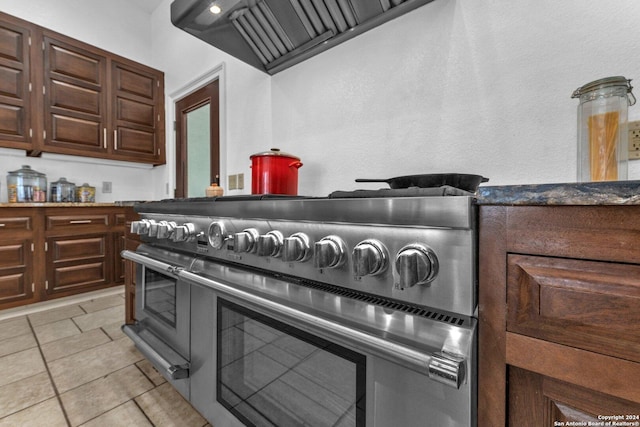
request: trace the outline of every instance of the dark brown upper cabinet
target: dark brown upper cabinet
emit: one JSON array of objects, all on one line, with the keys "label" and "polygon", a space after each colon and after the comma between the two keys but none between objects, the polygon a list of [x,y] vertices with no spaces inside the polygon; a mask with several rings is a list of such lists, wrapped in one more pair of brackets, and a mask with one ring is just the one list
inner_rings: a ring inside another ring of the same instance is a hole
[{"label": "dark brown upper cabinet", "polygon": [[164,97],[164,74],[157,70],[105,51],[96,47],[4,14],[0,13],[0,106],[0,146],[25,149],[31,156],[46,152],[145,163],[156,165],[165,163]]},{"label": "dark brown upper cabinet", "polygon": [[33,132],[32,123],[32,113],[35,106],[34,94],[32,90],[32,43],[35,26],[7,15],[0,14],[0,146],[20,149],[31,150]]}]

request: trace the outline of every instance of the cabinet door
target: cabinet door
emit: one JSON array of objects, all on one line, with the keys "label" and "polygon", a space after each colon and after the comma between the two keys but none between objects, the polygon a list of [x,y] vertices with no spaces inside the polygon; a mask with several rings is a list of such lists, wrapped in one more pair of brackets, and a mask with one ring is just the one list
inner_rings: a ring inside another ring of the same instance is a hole
[{"label": "cabinet door", "polygon": [[97,289],[109,283],[110,279],[108,274],[111,261],[108,256],[109,250],[109,232],[89,235],[51,237],[46,240],[47,251],[46,258],[46,265],[47,275],[46,290],[48,295],[63,296],[85,291]]},{"label": "cabinet door", "polygon": [[104,157],[107,152],[107,105],[106,86],[107,59],[89,47],[69,39],[63,39],[44,32],[44,97],[45,119],[44,151],[57,153]]},{"label": "cabinet door", "polygon": [[607,417],[621,417],[615,421],[631,423],[629,425],[640,422],[640,404],[598,392],[599,391],[581,387],[528,371],[509,366],[509,426],[524,427],[582,425],[606,425],[607,420],[615,420]]},{"label": "cabinet door", "polygon": [[31,72],[30,48],[31,30],[23,25],[16,19],[0,14],[0,146],[5,147],[31,150],[32,137],[30,133],[33,104],[30,90]]},{"label": "cabinet door", "polygon": [[0,240],[0,308],[5,308],[30,302],[34,297],[34,284],[32,273],[34,268],[32,246],[33,240],[8,241]]},{"label": "cabinet door", "polygon": [[112,61],[111,70],[111,95],[113,146],[113,158],[124,160],[160,164],[165,162],[164,147],[164,123],[163,76],[160,72],[130,63]]}]

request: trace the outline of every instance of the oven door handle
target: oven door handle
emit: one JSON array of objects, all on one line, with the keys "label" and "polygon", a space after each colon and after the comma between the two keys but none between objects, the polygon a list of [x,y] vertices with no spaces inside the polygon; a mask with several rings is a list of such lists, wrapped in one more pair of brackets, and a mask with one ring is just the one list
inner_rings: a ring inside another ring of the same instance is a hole
[{"label": "oven door handle", "polygon": [[[128,325],[124,324],[121,329],[133,342],[138,350],[169,380],[187,379],[190,374],[190,364],[171,349],[159,340],[155,339],[151,336],[147,337],[142,336],[144,330],[140,330],[136,325]],[[170,361],[160,353],[171,355],[174,362]],[[147,342],[151,339],[153,343]]]},{"label": "oven door handle", "polygon": [[143,254],[127,250],[121,251],[121,256],[126,259],[140,264],[146,267],[150,268],[154,270],[163,272],[174,276],[183,268],[153,259]]},{"label": "oven door handle", "polygon": [[274,317],[282,318],[294,323],[300,323],[310,327],[316,331],[324,332],[352,343],[357,343],[371,353],[430,377],[432,379],[455,388],[459,388],[465,377],[465,358],[442,352],[425,353],[398,343],[390,341],[296,309],[194,273],[182,269],[178,274],[184,279],[204,286],[225,295],[233,297],[259,308],[258,311],[263,311]]}]

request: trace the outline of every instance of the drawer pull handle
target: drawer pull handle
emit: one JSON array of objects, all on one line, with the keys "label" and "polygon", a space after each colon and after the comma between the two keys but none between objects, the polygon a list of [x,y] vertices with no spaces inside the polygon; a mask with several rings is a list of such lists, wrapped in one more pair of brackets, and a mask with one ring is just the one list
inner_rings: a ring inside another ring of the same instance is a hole
[{"label": "drawer pull handle", "polygon": [[0,223],[0,228],[3,227],[5,227],[7,225],[3,223]]},{"label": "drawer pull handle", "polygon": [[93,221],[91,220],[72,220],[68,223],[73,224],[89,224]]}]

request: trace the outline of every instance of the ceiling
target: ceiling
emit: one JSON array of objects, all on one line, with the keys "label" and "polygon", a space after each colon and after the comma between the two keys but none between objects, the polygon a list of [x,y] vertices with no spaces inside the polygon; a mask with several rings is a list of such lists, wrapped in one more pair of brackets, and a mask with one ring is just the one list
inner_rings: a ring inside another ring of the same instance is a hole
[{"label": "ceiling", "polygon": [[150,14],[165,0],[131,0],[131,2],[141,9],[145,11]]}]

